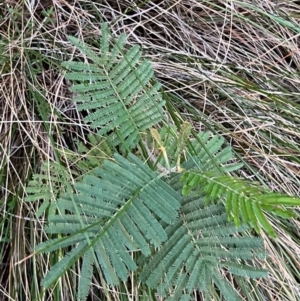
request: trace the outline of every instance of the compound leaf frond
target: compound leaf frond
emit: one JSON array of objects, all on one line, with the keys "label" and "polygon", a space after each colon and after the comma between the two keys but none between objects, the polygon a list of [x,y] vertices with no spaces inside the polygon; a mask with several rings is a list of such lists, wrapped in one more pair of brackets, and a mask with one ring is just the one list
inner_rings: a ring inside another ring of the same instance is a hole
[{"label": "compound leaf frond", "polygon": [[78,110],[93,110],[83,119],[93,128],[98,128],[98,135],[108,135],[114,146],[121,145],[122,150],[129,150],[135,147],[141,138],[139,134],[163,119],[163,112],[162,108],[164,102],[159,91],[161,85],[155,81],[153,69],[150,62],[145,60],[141,60],[141,51],[137,45],[132,47],[127,51],[124,49],[125,39],[124,34],[120,37],[110,46],[112,39],[110,31],[108,29],[107,24],[102,24],[102,36],[100,40],[100,54],[96,53],[91,46],[74,37],[69,37],[69,41],[81,51],[86,56],[88,63],[74,62],[65,62],[63,65],[68,71],[65,77],[73,81],[71,90],[78,95],[73,99],[78,105]]},{"label": "compound leaf frond", "polygon": [[[150,254],[152,246],[157,247],[167,240],[167,234],[160,221],[162,220],[166,224],[170,223],[177,218],[180,204],[180,195],[164,182],[160,175],[154,172],[135,156],[130,153],[127,159],[115,153],[114,161],[104,160],[102,168],[95,169],[93,175],[86,175],[81,182],[75,183],[76,195],[70,195],[66,194],[57,200],[57,206],[58,212],[49,218],[49,223],[46,232],[60,234],[62,238],[50,240],[39,245],[37,251],[41,252],[46,250],[48,252],[61,248],[74,247],[61,261],[54,265],[45,278],[43,284],[47,287],[82,256],[89,256],[93,253],[93,264],[98,264],[102,269],[107,282],[111,285],[116,285],[120,280],[125,281],[129,272],[134,271],[137,267],[129,252],[139,250],[146,256]],[[91,258],[87,257],[83,262],[82,270],[86,279],[90,279],[91,267]],[[80,294],[84,296],[87,289],[85,285],[89,281],[81,281]],[[79,245],[74,248],[75,243]]]},{"label": "compound leaf frond", "polygon": [[181,178],[181,182],[184,183],[182,191],[182,195],[187,195],[190,191],[195,190],[199,193],[206,194],[206,202],[225,200],[225,207],[230,221],[233,221],[238,228],[242,222],[256,229],[257,233],[261,228],[269,235],[275,238],[276,234],[274,229],[268,220],[264,212],[273,213],[284,218],[289,218],[293,216],[293,211],[285,207],[300,206],[300,199],[283,195],[278,193],[271,193],[263,188],[253,183],[240,178],[229,176],[225,176],[215,172],[211,172],[187,171]]},{"label": "compound leaf frond", "polygon": [[[245,277],[262,277],[266,276],[265,270],[251,267],[250,263],[254,258],[264,256],[263,242],[261,238],[244,236],[240,234],[248,228],[244,225],[237,229],[233,223],[228,221],[222,204],[206,204],[206,199],[194,193],[182,199],[182,204],[179,218],[171,224],[166,226],[165,230],[169,238],[159,249],[155,254],[148,258],[144,257],[140,258],[139,265],[143,268],[140,277],[141,281],[145,281],[150,287],[157,288],[159,294],[163,298],[167,296],[166,300],[174,301],[183,298],[188,300],[187,293],[189,291],[191,301],[193,291],[197,289],[205,293],[215,284],[221,292],[226,300],[242,300],[238,293],[233,289],[228,281],[221,274],[222,268],[232,269],[232,272]],[[172,178],[168,181],[174,183]],[[174,174],[174,178],[179,178]]]}]

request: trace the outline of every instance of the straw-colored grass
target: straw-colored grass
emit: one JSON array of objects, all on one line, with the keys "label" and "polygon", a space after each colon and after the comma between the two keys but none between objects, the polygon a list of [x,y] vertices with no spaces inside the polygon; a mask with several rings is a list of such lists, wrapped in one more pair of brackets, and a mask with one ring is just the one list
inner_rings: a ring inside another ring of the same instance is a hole
[{"label": "straw-colored grass", "polygon": [[[37,203],[24,203],[24,189],[33,174],[39,172],[43,162],[57,160],[56,153],[62,153],[64,148],[75,150],[75,138],[85,142],[90,129],[82,123],[82,118],[71,101],[68,82],[64,78],[59,64],[74,57],[74,50],[67,41],[66,35],[73,35],[94,43],[100,35],[100,23],[106,21],[115,35],[126,32],[129,44],[139,44],[143,50],[144,56],[152,61],[157,77],[164,85],[169,109],[176,110],[186,119],[191,120],[196,130],[208,129],[225,137],[245,164],[241,176],[258,181],[273,190],[300,196],[300,45],[300,4],[296,1],[278,1],[244,0],[240,1],[186,0],[135,1],[45,0],[36,1],[22,0],[5,0],[0,3],[0,207],[0,300],[75,300],[76,270],[68,272],[51,291],[42,292],[40,286],[41,279],[52,263],[57,261],[61,254],[49,256],[31,256],[35,245],[47,238],[43,232],[44,219],[35,217]],[[287,301],[300,300],[300,266],[299,219],[288,222],[269,217],[278,232],[278,238],[275,242],[265,237],[266,247],[270,254],[266,268],[271,272],[269,278],[255,282],[247,282],[237,279],[235,283],[246,295],[248,300],[274,300]],[[140,300],[156,299],[132,277],[129,287],[110,289],[101,287],[99,277],[95,275],[91,300],[129,300],[132,295],[141,295]],[[68,167],[74,162],[66,162]]]}]

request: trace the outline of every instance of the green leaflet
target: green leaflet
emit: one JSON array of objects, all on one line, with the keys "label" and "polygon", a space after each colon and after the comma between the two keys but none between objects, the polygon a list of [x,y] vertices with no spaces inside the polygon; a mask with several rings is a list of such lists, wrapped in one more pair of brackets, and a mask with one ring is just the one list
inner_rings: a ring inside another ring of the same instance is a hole
[{"label": "green leaflet", "polygon": [[293,207],[294,206],[299,206],[300,204],[300,199],[288,196],[285,196],[281,194],[273,194],[269,193],[271,194],[265,194],[261,196],[259,200],[262,204],[269,205],[289,206]]},{"label": "green leaflet", "polygon": [[275,238],[276,236],[276,234],[273,228],[263,213],[261,209],[261,208],[257,202],[253,202],[253,206],[254,213],[260,225],[271,237]]}]

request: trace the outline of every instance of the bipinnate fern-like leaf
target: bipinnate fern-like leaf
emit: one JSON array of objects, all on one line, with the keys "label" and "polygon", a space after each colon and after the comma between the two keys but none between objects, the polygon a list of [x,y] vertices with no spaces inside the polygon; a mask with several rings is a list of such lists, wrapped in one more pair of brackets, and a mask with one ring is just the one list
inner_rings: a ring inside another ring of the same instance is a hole
[{"label": "bipinnate fern-like leaf", "polygon": [[84,300],[88,290],[87,285],[90,281],[94,263],[100,266],[107,283],[111,285],[118,285],[120,280],[124,281],[128,278],[128,273],[136,269],[136,265],[130,255],[130,251],[139,251],[147,257],[151,252],[151,246],[156,247],[160,246],[168,237],[166,232],[160,221],[169,224],[177,217],[180,204],[180,194],[164,182],[158,174],[154,172],[135,156],[130,153],[127,160],[116,153],[113,161],[105,160],[102,168],[96,169],[93,174],[85,176],[82,182],[74,184],[77,194],[61,196],[57,201],[57,214],[50,217],[46,232],[53,234],[59,234],[64,237],[47,241],[39,245],[37,251],[45,251],[49,252],[60,248],[73,247],[69,253],[49,271],[42,283],[45,288],[49,286],[83,255],[82,278],[79,289],[80,300]]},{"label": "bipinnate fern-like leaf", "polygon": [[[194,300],[193,290],[200,290],[206,296],[213,285],[217,287],[227,301],[242,300],[241,296],[235,291],[232,285],[222,274],[222,270],[226,269],[231,273],[241,276],[254,278],[263,277],[267,274],[265,270],[250,265],[255,258],[264,258],[265,252],[262,239],[257,237],[244,236],[240,234],[248,228],[244,225],[237,228],[228,219],[222,203],[206,205],[205,198],[196,194],[192,194],[183,198],[179,218],[171,224],[166,226],[165,230],[169,238],[152,258],[141,257],[139,263],[142,268],[140,276],[141,281],[145,281],[151,288],[157,288],[159,295],[165,300],[171,301],[182,300]],[[179,187],[176,177],[170,180],[170,185]],[[210,300],[208,296],[206,300]]]},{"label": "bipinnate fern-like leaf", "polygon": [[293,217],[293,211],[287,207],[300,206],[300,199],[276,193],[271,193],[255,183],[247,181],[243,179],[226,175],[221,175],[215,172],[188,171],[182,176],[181,180],[184,184],[182,191],[183,195],[187,195],[191,191],[196,189],[201,194],[206,193],[206,202],[215,201],[220,201],[225,198],[225,207],[230,221],[234,221],[236,226],[240,226],[241,221],[256,229],[258,233],[260,229],[264,229],[270,236],[275,238],[276,234],[274,229],[268,220],[264,212],[268,212],[279,216],[283,218],[289,218]]},{"label": "bipinnate fern-like leaf", "polygon": [[[262,227],[270,236],[275,236],[275,232],[265,216],[264,211],[290,218],[293,212],[285,207],[300,205],[299,199],[266,192],[255,184],[223,174],[239,169],[242,165],[234,161],[231,147],[223,147],[225,139],[204,131],[192,136],[191,124],[184,122],[178,133],[173,126],[154,128],[163,118],[163,100],[159,91],[160,85],[155,79],[150,62],[141,59],[141,53],[138,46],[125,49],[126,36],[122,35],[114,41],[106,23],[102,26],[99,53],[93,50],[91,46],[74,37],[69,37],[69,41],[84,55],[84,61],[69,61],[62,65],[67,69],[66,78],[73,82],[71,89],[78,109],[85,111],[85,122],[98,131],[98,136],[92,137],[91,143],[96,147],[89,153],[98,157],[98,145],[103,152],[101,158],[89,157],[77,164],[76,169],[85,174],[80,182],[76,182],[72,193],[71,188],[56,201],[56,207],[48,218],[47,233],[58,236],[39,245],[37,252],[50,252],[60,249],[67,249],[66,254],[49,271],[41,284],[47,288],[82,257],[77,300],[82,301],[88,297],[95,265],[109,285],[119,285],[121,281],[126,281],[130,272],[141,269],[140,279],[156,290],[165,301],[195,300],[194,291],[199,290],[208,301],[215,286],[227,301],[243,299],[224,275],[229,273],[243,277],[257,278],[266,276],[266,271],[253,265],[256,259],[263,259],[265,255],[261,238],[246,235],[245,231],[250,226],[258,230]],[[27,189],[28,201],[45,199],[38,212],[42,212],[57,192],[49,194],[48,185],[44,185],[44,176],[36,176]],[[164,173],[160,174],[153,171],[142,161],[129,152],[140,143],[139,151],[153,162],[149,165],[155,168],[161,166]],[[116,153],[111,160],[106,159],[114,148],[128,155],[127,159]],[[51,182],[57,183],[59,190],[64,185],[56,169],[58,177],[51,175]],[[90,150],[81,144],[80,154],[87,154]],[[133,251],[141,254],[138,262],[134,261]],[[185,171],[184,175],[171,173],[175,171],[180,172]],[[146,132],[146,141],[142,140]],[[220,201],[225,199],[225,206]]]},{"label": "bipinnate fern-like leaf", "polygon": [[141,52],[138,45],[134,46],[127,50],[124,47],[126,37],[123,33],[111,46],[111,34],[106,23],[101,27],[102,35],[100,42],[100,54],[95,53],[90,46],[74,37],[69,37],[70,42],[80,50],[86,57],[88,61],[87,63],[72,61],[62,64],[70,71],[66,74],[66,78],[73,81],[71,89],[76,95],[73,100],[78,104],[78,110],[86,110],[89,112],[84,120],[93,128],[98,128],[98,135],[103,135],[108,134],[114,145],[121,145],[122,149],[132,149],[140,140],[140,133],[161,121],[163,117],[162,107],[164,104],[159,90],[161,86],[154,78],[154,73],[150,62],[141,59]]}]

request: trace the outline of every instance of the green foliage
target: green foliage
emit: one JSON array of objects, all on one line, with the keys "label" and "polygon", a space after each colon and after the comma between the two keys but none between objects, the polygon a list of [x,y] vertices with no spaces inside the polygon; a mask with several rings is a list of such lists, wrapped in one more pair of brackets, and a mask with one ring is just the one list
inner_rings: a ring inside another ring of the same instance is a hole
[{"label": "green foliage", "polygon": [[[141,279],[151,287],[155,287],[160,283],[158,292],[169,300],[177,300],[182,297],[189,299],[194,289],[199,289],[206,296],[214,283],[227,300],[239,300],[238,294],[222,276],[222,269],[226,268],[230,273],[254,278],[266,275],[264,271],[250,266],[250,260],[256,258],[262,259],[264,255],[261,239],[241,235],[248,227],[242,226],[237,230],[234,224],[227,221],[227,216],[222,204],[205,206],[205,198],[194,194],[181,199],[180,193],[182,186],[180,179],[181,175],[176,173],[168,174],[168,179],[154,172],[135,156],[129,153],[128,160],[116,154],[113,161],[105,160],[101,168],[94,169],[92,174],[84,176],[82,181],[75,183],[76,195],[65,194],[57,200],[57,214],[51,216],[46,231],[50,234],[59,234],[62,238],[53,239],[39,245],[37,251],[51,252],[61,248],[71,247],[70,251],[47,274],[42,284],[47,288],[79,259],[83,257],[80,281],[78,289],[79,300],[84,300],[88,293],[94,266],[99,266],[107,282],[111,285],[117,285],[121,281],[125,281],[129,272],[142,268]],[[214,164],[207,165],[207,159],[199,149],[200,142],[213,151],[210,156],[226,170],[227,161],[232,161],[232,154],[229,148],[224,152],[220,140],[210,134],[199,133],[190,148],[195,152],[199,151],[199,156],[190,154],[182,166],[186,170],[192,169],[196,166],[214,169]],[[167,142],[167,132],[165,128],[158,132],[162,143]],[[133,261],[130,251],[142,255],[138,262]],[[169,293],[168,284],[175,288]],[[173,137],[170,141],[179,141]],[[152,269],[157,265],[160,269]],[[156,279],[156,284],[150,279]]]},{"label": "green foliage", "polygon": [[[74,82],[71,89],[75,94],[74,100],[78,105],[78,109],[88,113],[84,120],[98,131],[98,136],[90,136],[92,150],[78,143],[78,152],[85,158],[75,164],[74,168],[84,174],[82,179],[78,178],[73,187],[73,191],[62,193],[56,201],[56,211],[49,216],[46,232],[59,238],[51,239],[39,245],[36,252],[51,252],[61,249],[67,250],[65,256],[52,267],[41,284],[47,288],[76,263],[81,260],[80,280],[78,290],[78,300],[85,300],[88,295],[95,266],[102,274],[103,278],[111,286],[125,282],[132,271],[138,272],[140,280],[153,288],[166,300],[193,300],[194,290],[201,291],[206,300],[210,300],[210,292],[216,287],[227,301],[243,299],[225,276],[225,272],[244,277],[257,278],[266,276],[266,271],[253,266],[253,261],[265,259],[262,238],[249,236],[246,231],[249,227],[262,228],[271,236],[276,235],[264,214],[263,210],[285,217],[291,217],[291,211],[282,207],[299,205],[299,200],[276,194],[266,194],[265,190],[252,183],[226,175],[240,168],[241,164],[235,161],[230,147],[224,147],[224,138],[205,132],[193,135],[190,123],[184,122],[178,132],[172,125],[157,127],[163,116],[162,107],[164,103],[159,92],[160,86],[153,77],[153,71],[149,62],[140,60],[141,54],[137,46],[125,51],[125,36],[123,35],[111,45],[112,38],[106,24],[103,24],[99,55],[89,46],[73,37],[68,38],[86,57],[86,62],[65,62],[64,67],[71,71],[65,76]],[[48,187],[38,175],[28,188],[31,195],[27,200],[49,199],[45,192]],[[132,153],[133,149],[143,158],[148,158],[148,165]],[[55,175],[50,173],[49,183],[56,182],[61,186]],[[116,153],[110,158],[117,148],[127,154],[127,158]],[[74,158],[74,154],[64,154],[67,159]],[[220,201],[226,199],[225,207]],[[42,204],[39,214],[45,209]],[[89,152],[93,157],[85,156]]]},{"label": "green foliage", "polygon": [[71,61],[63,64],[70,72],[66,74],[66,78],[74,82],[70,90],[77,95],[73,100],[79,105],[76,107],[80,110],[86,110],[90,112],[84,120],[90,124],[91,128],[99,128],[98,134],[101,135],[109,134],[111,140],[114,145],[122,144],[122,151],[129,150],[135,147],[141,138],[140,133],[161,121],[163,117],[162,107],[164,103],[159,92],[160,84],[154,80],[153,75],[154,73],[150,62],[141,59],[141,53],[138,46],[134,46],[125,52],[124,46],[126,39],[126,35],[121,35],[111,48],[110,46],[111,34],[108,29],[107,24],[102,24],[102,37],[100,41],[100,56],[88,45],[74,37],[69,37],[70,42],[78,48],[88,59],[88,63]]},{"label": "green foliage", "polygon": [[262,228],[272,237],[276,237],[275,231],[265,215],[264,211],[285,218],[289,218],[293,217],[293,211],[285,207],[292,207],[300,205],[300,199],[276,193],[272,193],[252,182],[240,178],[224,175],[214,172],[210,172],[188,171],[182,176],[181,180],[184,184],[182,191],[182,195],[188,195],[194,188],[201,194],[206,193],[206,203],[213,201],[221,201],[223,197],[226,201],[225,206],[229,220],[234,222],[237,227],[243,222],[256,229],[257,233]]},{"label": "green foliage", "polygon": [[[178,215],[180,195],[165,183],[160,176],[147,167],[138,158],[131,154],[128,156],[129,161],[115,153],[114,158],[115,162],[106,160],[103,164],[103,168],[95,170],[93,175],[86,175],[82,181],[75,184],[77,194],[71,196],[67,194],[57,200],[58,213],[49,217],[49,224],[46,228],[47,233],[64,235],[64,238],[53,239],[39,245],[38,251],[52,251],[77,244],[68,254],[49,271],[42,283],[44,287],[48,287],[83,255],[82,279],[90,279],[93,271],[92,265],[96,262],[100,266],[107,282],[111,285],[119,285],[119,280],[126,281],[129,272],[136,270],[136,265],[129,252],[140,251],[145,255],[151,254],[151,245],[157,247],[168,238],[166,233],[159,220],[163,221],[169,225]],[[79,290],[86,292],[87,281],[82,280]],[[76,215],[78,209],[80,216]],[[88,241],[84,235],[88,235]],[[91,251],[91,246],[95,255]]]},{"label": "green foliage", "polygon": [[[263,258],[265,254],[261,238],[239,235],[248,228],[244,225],[237,229],[234,224],[228,221],[222,204],[210,204],[208,207],[205,203],[205,197],[200,197],[195,193],[181,199],[180,217],[170,225],[165,226],[169,238],[153,256],[141,258],[139,264],[142,268],[140,278],[151,287],[156,288],[164,300],[182,300],[183,296],[188,300],[194,300],[193,293],[195,289],[201,291],[205,294],[211,289],[212,283],[216,285],[227,301],[242,300],[226,278],[222,276],[222,269],[225,268],[233,274],[254,278],[266,276],[267,271],[249,266],[249,262],[256,258]],[[170,186],[180,188],[178,174],[169,181]]]},{"label": "green foliage", "polygon": [[239,162],[236,162],[231,148],[230,146],[224,147],[225,139],[222,137],[215,135],[208,131],[206,132],[201,132],[197,134],[189,149],[189,154],[187,157],[188,159],[192,159],[197,169],[202,172],[209,171],[217,171],[220,173],[230,172],[235,171],[239,169],[244,165]]},{"label": "green foliage", "polygon": [[[147,153],[148,159],[154,161],[154,166],[160,170],[171,169],[168,171],[175,171],[182,172],[181,163],[188,160],[193,161],[194,167],[201,171],[212,170],[220,170],[224,172],[231,172],[237,170],[244,165],[240,163],[236,163],[231,147],[223,147],[225,141],[223,137],[212,135],[212,132],[199,132],[194,138],[192,142],[187,139],[190,125],[187,122],[185,126],[183,124],[178,133],[175,126],[162,126],[157,132],[156,139],[153,139],[153,133],[147,133],[144,143]],[[167,157],[163,155],[163,149]],[[160,168],[161,165],[164,168]]]},{"label": "green foliage", "polygon": [[[61,168],[58,163],[54,162],[44,162],[41,167],[39,174],[34,174],[32,180],[30,180],[26,188],[27,197],[24,200],[28,202],[39,201],[43,202],[36,213],[37,218],[41,216],[48,208],[51,204],[51,209],[47,210],[51,214],[55,209],[55,201],[59,194],[64,192],[63,187],[65,187],[65,180],[62,176],[61,172]],[[66,174],[68,181],[71,181],[71,174]]]}]

